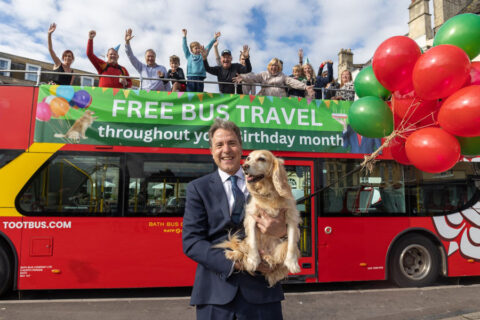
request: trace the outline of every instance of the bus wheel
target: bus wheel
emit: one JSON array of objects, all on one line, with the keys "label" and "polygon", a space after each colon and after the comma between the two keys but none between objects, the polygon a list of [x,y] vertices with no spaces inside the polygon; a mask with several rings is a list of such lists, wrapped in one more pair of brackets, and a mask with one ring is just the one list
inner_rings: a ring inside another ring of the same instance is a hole
[{"label": "bus wheel", "polygon": [[7,292],[12,289],[12,270],[9,257],[5,250],[1,245],[0,248],[0,296],[5,294]]},{"label": "bus wheel", "polygon": [[431,285],[438,277],[440,269],[440,255],[438,250],[434,244],[428,239],[419,235],[410,235],[400,240],[394,247],[390,261],[391,280],[401,287],[418,287]]}]

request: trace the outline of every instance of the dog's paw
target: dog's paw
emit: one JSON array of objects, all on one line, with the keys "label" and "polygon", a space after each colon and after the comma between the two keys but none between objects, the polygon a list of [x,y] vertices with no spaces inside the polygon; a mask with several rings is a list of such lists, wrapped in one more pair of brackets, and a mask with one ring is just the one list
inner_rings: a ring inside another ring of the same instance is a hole
[{"label": "dog's paw", "polygon": [[227,259],[234,261],[238,261],[242,260],[243,256],[243,253],[239,251],[235,250],[225,250],[225,255]]},{"label": "dog's paw", "polygon": [[291,259],[287,258],[284,262],[284,264],[288,269],[290,273],[297,273],[301,271],[300,267],[297,260],[295,259],[289,258]]},{"label": "dog's paw", "polygon": [[245,269],[252,272],[256,270],[260,262],[260,257],[257,253],[257,255],[253,254],[249,254],[245,262],[244,263]]}]

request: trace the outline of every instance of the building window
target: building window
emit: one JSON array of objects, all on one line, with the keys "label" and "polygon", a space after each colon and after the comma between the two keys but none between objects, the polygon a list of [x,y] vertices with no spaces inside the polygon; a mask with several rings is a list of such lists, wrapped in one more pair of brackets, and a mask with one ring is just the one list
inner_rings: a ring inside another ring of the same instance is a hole
[{"label": "building window", "polygon": [[[41,68],[41,67],[37,65],[28,64],[27,62],[25,71],[31,71],[36,72],[42,69]],[[38,78],[38,75],[35,73],[25,73],[25,80],[28,80],[36,82]]]},{"label": "building window", "polygon": [[94,79],[93,77],[81,76],[81,86],[89,86],[93,87],[94,85]]},{"label": "building window", "polygon": [[[0,58],[0,70],[9,70],[11,67],[11,61],[10,59]],[[10,76],[10,72],[0,72],[0,75],[9,77]]]}]

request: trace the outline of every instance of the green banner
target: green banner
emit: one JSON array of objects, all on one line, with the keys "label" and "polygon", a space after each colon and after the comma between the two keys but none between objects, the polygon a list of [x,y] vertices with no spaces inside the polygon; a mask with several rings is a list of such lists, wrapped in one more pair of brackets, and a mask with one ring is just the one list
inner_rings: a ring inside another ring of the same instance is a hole
[{"label": "green banner", "polygon": [[42,85],[39,90],[36,119],[35,142],[75,143],[101,145],[192,148],[209,148],[207,132],[216,117],[224,118],[235,122],[241,129],[244,149],[262,149],[292,151],[323,152],[349,152],[343,147],[342,130],[351,101],[315,100],[293,97],[278,97],[209,93],[172,92],[115,89],[111,88],[61,86]]}]

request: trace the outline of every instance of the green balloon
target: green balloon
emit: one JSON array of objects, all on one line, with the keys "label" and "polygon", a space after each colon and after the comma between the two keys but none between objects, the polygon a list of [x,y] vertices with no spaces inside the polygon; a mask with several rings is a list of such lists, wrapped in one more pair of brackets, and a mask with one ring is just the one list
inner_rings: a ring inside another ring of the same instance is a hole
[{"label": "green balloon", "polygon": [[454,45],[464,50],[471,59],[475,58],[480,52],[480,16],[472,13],[465,13],[453,17],[445,22],[439,29],[434,38],[433,46],[444,44]]},{"label": "green balloon", "polygon": [[473,156],[480,155],[480,136],[478,137],[458,137],[459,136],[456,137],[460,144],[461,148],[461,154],[467,156]]},{"label": "green balloon", "polygon": [[392,112],[385,101],[377,97],[371,96],[363,97],[353,103],[350,108],[348,114],[348,119],[349,123],[355,132],[365,137],[374,138],[381,138],[388,135],[392,132],[394,127],[393,122],[393,116]]},{"label": "green balloon", "polygon": [[355,78],[354,85],[355,91],[358,97],[373,96],[378,97],[383,99],[387,99],[391,94],[386,88],[382,86],[375,76],[373,70],[372,66],[364,67]]}]

